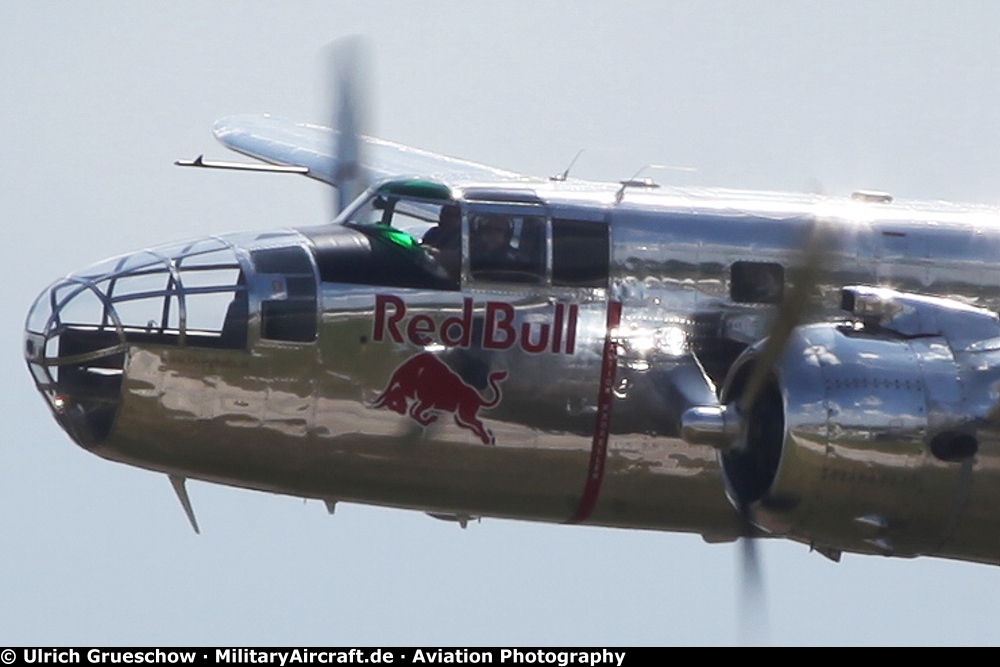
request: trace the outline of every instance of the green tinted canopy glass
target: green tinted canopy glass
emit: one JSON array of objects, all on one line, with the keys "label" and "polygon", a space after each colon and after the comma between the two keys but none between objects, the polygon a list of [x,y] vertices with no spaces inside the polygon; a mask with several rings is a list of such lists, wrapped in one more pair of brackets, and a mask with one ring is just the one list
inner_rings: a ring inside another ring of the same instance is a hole
[{"label": "green tinted canopy glass", "polygon": [[439,182],[419,179],[407,179],[405,180],[395,180],[384,184],[378,188],[378,194],[408,197],[412,197],[435,200],[451,201],[452,197],[450,188]]}]

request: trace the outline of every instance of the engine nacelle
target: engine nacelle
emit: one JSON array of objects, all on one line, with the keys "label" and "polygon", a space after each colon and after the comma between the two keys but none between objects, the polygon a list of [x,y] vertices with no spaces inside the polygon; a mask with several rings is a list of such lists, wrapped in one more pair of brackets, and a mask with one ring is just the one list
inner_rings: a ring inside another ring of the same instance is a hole
[{"label": "engine nacelle", "polygon": [[[991,560],[984,555],[1000,546],[1000,525],[996,510],[1000,497],[1000,461],[995,423],[1000,381],[1000,328],[995,315],[954,302],[867,288],[845,289],[845,307],[861,319],[849,324],[821,324],[798,327],[751,405],[743,405],[742,395],[760,348],[751,348],[734,365],[722,391],[718,437],[736,433],[719,451],[728,492],[736,507],[750,507],[753,522],[766,532],[804,541],[834,556],[841,550],[903,556],[931,554]],[[734,410],[741,423],[733,428]],[[982,525],[996,527],[984,535]]]}]

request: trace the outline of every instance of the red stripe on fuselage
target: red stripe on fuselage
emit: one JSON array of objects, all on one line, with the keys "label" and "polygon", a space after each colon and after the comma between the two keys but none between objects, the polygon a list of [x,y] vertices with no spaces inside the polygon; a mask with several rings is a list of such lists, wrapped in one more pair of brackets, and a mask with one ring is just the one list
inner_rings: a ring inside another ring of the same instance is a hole
[{"label": "red stripe on fuselage", "polygon": [[586,481],[576,512],[566,523],[579,523],[588,519],[596,503],[603,480],[606,459],[613,399],[613,393],[617,364],[617,348],[611,334],[620,324],[622,303],[618,301],[610,301],[608,305],[606,330],[600,379],[597,411],[594,428],[591,452]]}]

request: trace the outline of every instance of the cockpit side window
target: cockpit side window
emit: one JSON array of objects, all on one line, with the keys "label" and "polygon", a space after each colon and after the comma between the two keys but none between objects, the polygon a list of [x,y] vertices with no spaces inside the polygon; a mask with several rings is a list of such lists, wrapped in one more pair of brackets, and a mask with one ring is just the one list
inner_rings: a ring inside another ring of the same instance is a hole
[{"label": "cockpit side window", "polygon": [[419,243],[425,233],[437,224],[442,206],[440,202],[426,201],[376,194],[365,201],[344,220],[345,224],[367,228],[391,228],[398,232],[391,240],[402,245],[413,242]]},{"label": "cockpit side window", "polygon": [[[458,205],[450,199],[435,199],[389,192],[377,192],[345,212],[340,221],[345,226],[363,233],[370,241],[371,253],[365,260],[368,269],[356,279],[337,271],[338,278],[351,282],[374,283],[387,286],[458,290],[461,270],[461,212]],[[325,259],[318,252],[317,261],[324,281],[331,272],[324,271]],[[377,268],[376,276],[373,280],[372,271]]]},{"label": "cockpit side window", "polygon": [[546,276],[545,267],[546,248],[545,235],[545,218],[540,216],[522,215],[511,215],[499,213],[472,214],[469,226],[469,239],[470,271],[473,279],[482,281],[529,284],[544,284]]}]

